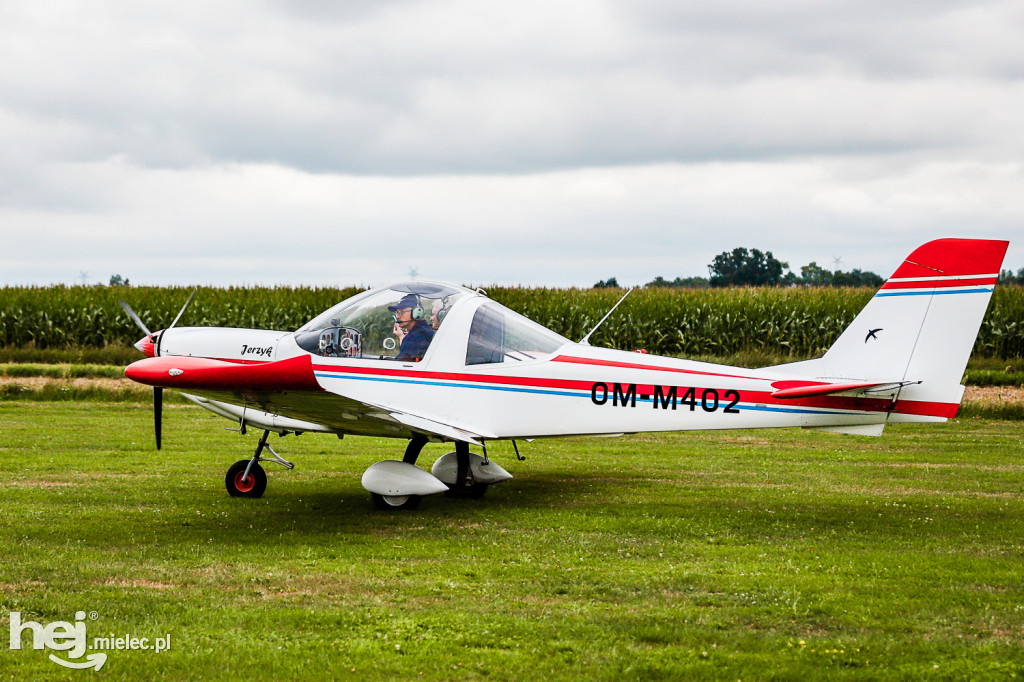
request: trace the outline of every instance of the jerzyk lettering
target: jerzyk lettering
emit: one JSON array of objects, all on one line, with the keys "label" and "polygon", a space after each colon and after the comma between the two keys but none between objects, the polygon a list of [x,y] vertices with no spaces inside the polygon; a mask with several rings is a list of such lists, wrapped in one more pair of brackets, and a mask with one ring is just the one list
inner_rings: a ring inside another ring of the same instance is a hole
[{"label": "jerzyk lettering", "polygon": [[251,354],[258,356],[263,356],[269,359],[272,355],[273,350],[273,346],[261,347],[253,347],[243,343],[242,348],[242,355]]}]

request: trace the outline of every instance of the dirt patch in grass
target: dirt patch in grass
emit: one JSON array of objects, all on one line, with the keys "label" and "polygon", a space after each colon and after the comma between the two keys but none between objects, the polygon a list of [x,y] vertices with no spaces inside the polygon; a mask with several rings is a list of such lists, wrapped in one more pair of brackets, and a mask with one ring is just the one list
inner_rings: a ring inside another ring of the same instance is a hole
[{"label": "dirt patch in grass", "polygon": [[999,472],[1009,473],[1021,471],[1024,466],[1014,465],[984,465],[971,462],[957,463],[911,462],[850,462],[843,465],[846,466],[874,467],[883,468],[910,469],[921,469],[925,470],[938,469],[956,469],[974,471]]},{"label": "dirt patch in grass", "polygon": [[4,483],[5,486],[16,487],[33,487],[40,488],[61,487],[65,487],[73,485],[71,482],[65,481],[31,480],[12,480]]},{"label": "dirt patch in grass", "polygon": [[143,579],[134,579],[130,580],[120,579],[108,579],[102,582],[98,581],[93,581],[97,584],[102,584],[109,587],[129,587],[151,589],[161,590],[168,589],[174,589],[178,585],[153,580]]},{"label": "dirt patch in grass", "polygon": [[1024,403],[1024,387],[1004,386],[967,386],[964,398],[964,402],[969,402],[987,404],[1018,403],[1019,404]]},{"label": "dirt patch in grass", "polygon": [[126,378],[122,379],[102,378],[86,378],[60,379],[49,377],[12,377],[0,376],[0,385],[7,385],[12,384],[22,386],[34,391],[39,391],[48,386],[56,385],[80,389],[91,388],[101,388],[111,390],[116,390],[140,385]]},{"label": "dirt patch in grass", "polygon": [[0,593],[11,594],[16,594],[19,590],[23,590],[27,588],[38,587],[42,587],[47,585],[43,581],[35,580],[30,580],[20,583],[0,583]]},{"label": "dirt patch in grass", "polygon": [[74,480],[15,479],[4,481],[3,486],[26,488],[46,488],[78,486],[83,482],[106,479],[130,479],[134,480],[156,478],[163,474],[153,473],[149,474],[143,473],[79,472],[71,475]]},{"label": "dirt patch in grass", "polygon": [[735,435],[721,436],[716,433],[716,440],[727,443],[748,446],[766,447],[774,444],[772,440],[766,437],[749,435]]}]

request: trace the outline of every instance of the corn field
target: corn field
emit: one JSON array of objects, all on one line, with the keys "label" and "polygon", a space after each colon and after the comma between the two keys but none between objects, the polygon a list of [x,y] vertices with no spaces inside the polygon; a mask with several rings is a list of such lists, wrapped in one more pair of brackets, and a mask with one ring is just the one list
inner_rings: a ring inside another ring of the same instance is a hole
[{"label": "corn field", "polygon": [[[790,289],[752,288],[711,290],[645,289],[634,291],[590,340],[592,344],[629,350],[642,348],[656,354],[691,356],[722,356],[756,350],[798,359],[819,355],[832,343],[874,293],[872,289]],[[188,287],[0,287],[0,347],[70,348],[130,345],[142,335],[118,305],[118,299],[126,299],[152,331],[168,326],[192,290]],[[333,304],[357,293],[360,289],[259,287],[212,288],[201,288],[179,324],[190,326],[215,326],[294,330]],[[488,296],[571,339],[580,340],[624,293],[616,289],[558,289],[493,287]],[[974,350],[975,357],[1024,358],[1024,287],[1001,286],[996,289]]]}]

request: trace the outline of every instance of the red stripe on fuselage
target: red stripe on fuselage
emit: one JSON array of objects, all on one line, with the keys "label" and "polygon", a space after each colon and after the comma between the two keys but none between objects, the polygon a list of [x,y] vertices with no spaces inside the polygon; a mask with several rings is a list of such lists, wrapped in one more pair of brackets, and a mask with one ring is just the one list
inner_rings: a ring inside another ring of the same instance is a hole
[{"label": "red stripe on fuselage", "polygon": [[762,381],[769,380],[761,377],[709,372],[678,368],[662,367],[644,364],[576,357],[563,355],[555,357],[552,361],[557,362],[621,368],[680,373],[701,376],[712,376]]},{"label": "red stripe on fuselage", "polygon": [[431,379],[441,381],[479,382],[580,390],[590,390],[594,382],[560,379],[547,379],[523,377],[414,370],[371,367],[358,367],[339,365],[314,365],[314,371],[331,372],[414,379]]},{"label": "red stripe on fuselage", "polygon": [[[602,383],[611,389],[616,382],[596,380],[577,380],[423,371],[416,370],[317,364],[313,366],[314,371],[406,379],[466,382],[472,384],[486,383],[529,388],[540,388],[585,391],[592,391],[595,384]],[[784,400],[773,398],[770,391],[738,390],[741,403],[770,405],[788,408],[801,407],[868,412],[887,412],[892,401],[887,398],[878,398],[839,396],[823,396]],[[904,414],[944,417],[955,416],[958,404],[900,400],[893,411]],[[654,395],[655,385],[636,383],[636,396],[651,399]],[[727,401],[724,392],[729,389],[722,387],[704,387],[694,385],[697,401],[701,401],[701,392],[712,388],[718,392],[720,401]],[[682,392],[690,386],[677,386],[677,400],[682,399]],[[655,370],[660,368],[644,366],[642,368]],[[618,382],[623,387],[629,383]],[[661,385],[664,391],[668,386]]]}]

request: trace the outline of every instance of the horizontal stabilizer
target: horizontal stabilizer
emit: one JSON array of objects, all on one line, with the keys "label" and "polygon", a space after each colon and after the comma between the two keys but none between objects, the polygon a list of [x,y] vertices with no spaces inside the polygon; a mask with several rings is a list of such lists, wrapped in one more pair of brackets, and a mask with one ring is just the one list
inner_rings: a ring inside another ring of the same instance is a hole
[{"label": "horizontal stabilizer", "polygon": [[821,396],[852,391],[865,391],[872,388],[880,390],[896,389],[905,384],[914,382],[866,382],[844,383],[833,383],[806,381],[777,381],[772,384],[773,388],[778,389],[771,393],[771,398],[784,399],[794,399]]}]

